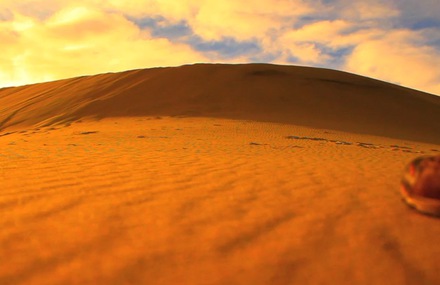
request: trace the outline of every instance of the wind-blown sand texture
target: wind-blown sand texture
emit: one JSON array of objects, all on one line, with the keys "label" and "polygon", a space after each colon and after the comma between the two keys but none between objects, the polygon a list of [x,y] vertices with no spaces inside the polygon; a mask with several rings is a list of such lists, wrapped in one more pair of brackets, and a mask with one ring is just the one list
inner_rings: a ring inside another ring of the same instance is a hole
[{"label": "wind-blown sand texture", "polygon": [[440,154],[440,97],[349,74],[327,70],[297,67],[262,65],[196,65],[183,67],[143,70],[93,76],[0,90],[0,284],[440,284],[440,220],[414,211],[401,201],[399,185],[405,165],[419,155]]}]

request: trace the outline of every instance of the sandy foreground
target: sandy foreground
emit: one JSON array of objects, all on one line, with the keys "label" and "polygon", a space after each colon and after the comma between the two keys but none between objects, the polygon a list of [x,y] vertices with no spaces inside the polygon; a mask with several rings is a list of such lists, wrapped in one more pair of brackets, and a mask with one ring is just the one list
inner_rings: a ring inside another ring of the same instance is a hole
[{"label": "sandy foreground", "polygon": [[98,121],[82,121],[55,127],[19,129],[0,135],[0,284],[339,284],[440,284],[440,219],[419,214],[403,204],[399,191],[399,183],[404,166],[412,159],[422,154],[438,154],[440,146],[369,135],[363,135],[283,124],[213,118],[167,117],[134,117],[130,118],[109,118]]}]

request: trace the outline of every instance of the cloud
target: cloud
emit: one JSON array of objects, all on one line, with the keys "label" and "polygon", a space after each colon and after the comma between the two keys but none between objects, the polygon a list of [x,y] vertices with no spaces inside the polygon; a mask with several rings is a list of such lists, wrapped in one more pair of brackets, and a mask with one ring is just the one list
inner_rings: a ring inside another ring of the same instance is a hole
[{"label": "cloud", "polygon": [[80,6],[69,6],[58,11],[45,20],[40,20],[15,13],[14,20],[1,23],[0,35],[2,39],[0,46],[2,52],[0,56],[0,80],[8,85],[13,85],[50,80],[81,75],[157,66],[173,66],[192,62],[209,61],[209,59],[185,44],[174,43],[165,38],[156,38],[146,31],[140,30],[138,26],[128,20],[121,14],[103,11],[92,7]]},{"label": "cloud", "polygon": [[362,21],[377,20],[388,19],[393,18],[399,16],[400,12],[397,8],[393,7],[389,2],[377,0],[368,0],[366,1],[339,1],[344,6],[341,10],[340,15],[346,19],[358,20]]},{"label": "cloud", "polygon": [[313,63],[311,64],[323,63],[329,60],[330,58],[321,47],[324,46],[338,46],[334,41],[344,29],[351,26],[348,22],[340,20],[334,21],[321,21],[309,24],[295,30],[288,30],[275,40],[276,44],[271,47],[277,49],[282,48],[285,56],[297,58],[300,63]]},{"label": "cloud", "polygon": [[92,2],[98,2],[100,6],[109,9],[120,12],[126,15],[129,15],[133,17],[141,18],[147,16],[160,16],[171,22],[178,22],[184,19],[192,18],[199,8],[200,5],[207,1],[191,0],[183,0],[179,1],[171,0],[163,0],[159,1],[153,0],[110,0],[106,1],[92,0]]},{"label": "cloud", "polygon": [[266,34],[272,30],[291,25],[298,17],[315,9],[312,5],[300,0],[273,0],[269,4],[267,0],[241,1],[237,1],[227,0],[223,1],[209,0],[204,1],[194,0],[183,0],[179,1],[171,0],[154,1],[150,0],[134,0],[130,1],[114,0],[108,1],[110,7],[133,17],[138,18],[149,16],[160,16],[172,23],[180,22],[184,20],[190,25],[195,34],[207,41],[212,40],[219,40],[226,37],[232,37],[238,40],[249,40]]},{"label": "cloud", "polygon": [[[391,28],[401,13],[392,5],[385,5],[381,6],[379,1],[367,1],[359,5],[355,4],[341,9],[339,17],[334,20],[323,20],[318,18],[314,22],[309,19],[302,25],[283,33],[271,47],[273,50],[282,49],[289,62],[341,69],[418,89],[440,94],[440,73],[437,68],[440,63],[440,35],[438,28],[433,28],[437,23],[432,21],[421,29]],[[347,1],[339,1],[337,7]],[[365,5],[374,3],[373,8]],[[369,12],[363,12],[368,8]]]},{"label": "cloud", "polygon": [[205,5],[201,6],[194,19],[190,21],[195,33],[205,39],[212,40],[217,40],[224,36],[233,37],[242,40],[248,40],[268,36],[272,33],[276,33],[278,30],[291,27],[300,16],[313,10],[311,6],[301,1],[276,0],[268,6],[267,1],[261,0],[256,0],[251,2],[237,1],[206,1]]},{"label": "cloud", "polygon": [[66,6],[70,2],[74,1],[62,0],[23,0],[19,1],[11,0],[2,0],[0,3],[0,16],[2,13],[13,14],[18,14],[26,17],[30,17],[38,20],[42,20],[46,19],[52,15],[52,14]]},{"label": "cloud", "polygon": [[406,30],[402,30],[389,33],[385,37],[378,39],[359,43],[348,58],[346,64],[345,69],[349,71],[411,87],[429,91],[435,93],[440,94],[440,71],[438,67],[440,64],[440,52],[432,47],[419,43],[414,39],[421,36],[417,32]]},{"label": "cloud", "polygon": [[283,64],[296,64],[341,69],[397,83],[430,92],[439,93],[440,76],[435,68],[440,58],[440,22],[436,11],[440,10],[440,1],[426,0],[422,5],[411,0],[264,0],[244,1],[222,0],[106,0],[1,0],[0,5],[0,85],[21,84],[81,75],[157,66],[173,66],[196,62],[267,62]]}]

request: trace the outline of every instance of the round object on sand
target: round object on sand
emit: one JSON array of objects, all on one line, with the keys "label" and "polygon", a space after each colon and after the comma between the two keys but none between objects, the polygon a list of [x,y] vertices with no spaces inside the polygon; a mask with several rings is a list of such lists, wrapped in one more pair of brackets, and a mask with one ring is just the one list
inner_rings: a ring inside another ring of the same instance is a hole
[{"label": "round object on sand", "polygon": [[435,156],[425,156],[419,157],[410,162],[406,168],[401,183],[401,191],[405,202],[410,206],[423,213],[440,217],[440,155]]}]

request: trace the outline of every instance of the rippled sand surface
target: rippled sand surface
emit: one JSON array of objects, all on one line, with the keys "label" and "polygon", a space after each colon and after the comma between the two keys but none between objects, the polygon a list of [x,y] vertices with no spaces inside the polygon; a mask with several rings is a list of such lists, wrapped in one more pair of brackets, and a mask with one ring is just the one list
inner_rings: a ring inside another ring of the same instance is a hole
[{"label": "rippled sand surface", "polygon": [[413,211],[400,200],[399,183],[404,166],[417,155],[439,153],[439,146],[408,141],[281,124],[207,118],[158,117],[135,117],[76,122],[63,126],[21,129],[0,135],[0,284],[339,284],[440,284],[440,227],[439,220]]}]

